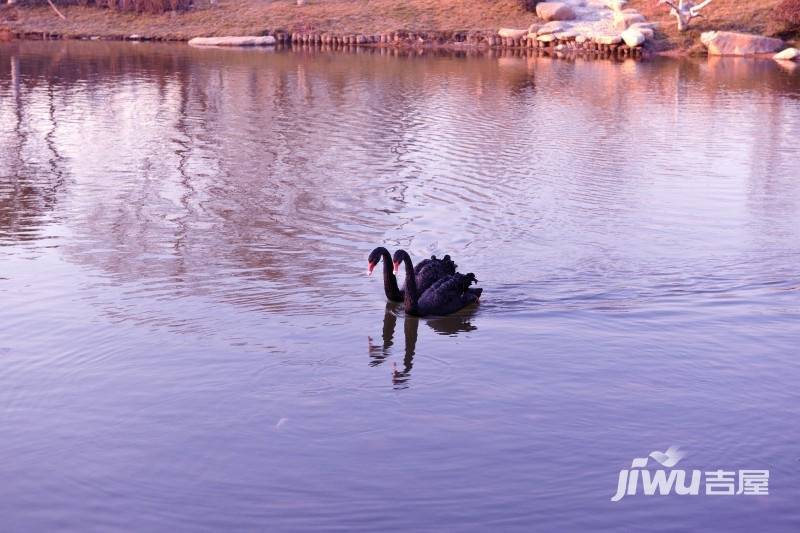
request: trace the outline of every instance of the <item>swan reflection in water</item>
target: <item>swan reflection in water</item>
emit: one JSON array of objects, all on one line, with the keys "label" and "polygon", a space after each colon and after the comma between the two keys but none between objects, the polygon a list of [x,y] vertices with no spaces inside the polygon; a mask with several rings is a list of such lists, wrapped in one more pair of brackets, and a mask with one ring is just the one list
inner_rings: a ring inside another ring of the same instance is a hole
[{"label": "swan reflection in water", "polygon": [[[403,365],[401,370],[394,362],[392,374],[393,385],[398,388],[404,388],[410,376],[417,344],[419,323],[423,322],[440,335],[454,336],[460,333],[472,331],[478,328],[471,322],[477,311],[477,306],[472,306],[452,315],[428,319],[403,315],[404,349]],[[383,321],[382,344],[374,344],[372,336],[368,337],[369,345],[370,366],[374,367],[382,364],[392,352],[392,347],[395,343],[395,334],[398,318],[398,313],[402,312],[403,307],[402,303],[387,302]]]}]

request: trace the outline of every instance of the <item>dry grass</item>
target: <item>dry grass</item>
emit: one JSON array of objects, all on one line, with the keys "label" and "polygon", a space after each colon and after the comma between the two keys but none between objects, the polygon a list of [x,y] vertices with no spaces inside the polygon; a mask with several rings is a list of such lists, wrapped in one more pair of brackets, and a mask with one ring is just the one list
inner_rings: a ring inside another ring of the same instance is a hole
[{"label": "dry grass", "polygon": [[308,0],[304,6],[296,6],[294,0],[220,0],[218,6],[192,10],[182,13],[162,15],[121,13],[105,9],[72,6],[61,8],[68,20],[62,21],[47,7],[0,9],[0,20],[11,17],[15,19],[11,24],[15,31],[59,33],[66,36],[91,35],[110,37],[138,34],[155,38],[184,39],[204,35],[209,36],[258,34],[268,29],[301,30],[376,33],[400,29],[441,31],[497,28],[503,26],[526,27],[535,19],[534,15],[523,10],[518,0],[343,0]]},{"label": "dry grass", "polygon": [[800,30],[800,0],[782,0],[778,5],[776,11],[775,16],[780,22],[784,24],[786,29],[790,31],[796,31]]},{"label": "dry grass", "polygon": [[[163,13],[167,11],[184,10],[190,7],[192,0],[51,0],[55,5],[63,7],[74,5],[111,8],[123,11],[133,11],[141,13]],[[42,6],[47,4],[48,0],[17,0],[17,4],[29,7],[32,6]]]},{"label": "dry grass", "polygon": [[649,20],[660,22],[660,29],[657,35],[659,47],[663,49],[674,48],[689,50],[699,45],[699,36],[701,32],[715,30],[737,31],[771,36],[783,33],[780,25],[775,17],[775,9],[782,0],[752,0],[747,2],[740,0],[715,0],[701,11],[704,17],[693,19],[688,30],[682,33],[677,31],[674,17],[669,16],[669,9],[663,5],[658,5],[658,0],[629,0],[629,6],[638,10]]},{"label": "dry grass", "polygon": [[[62,8],[68,20],[63,22],[47,7],[22,8],[0,7],[0,29],[6,26],[15,31],[56,33],[66,36],[124,37],[133,34],[162,39],[186,39],[196,36],[209,36],[259,34],[269,29],[376,33],[405,29],[417,31],[483,30],[504,27],[527,27],[536,17],[524,10],[518,0],[306,0],[306,5],[297,7],[294,0],[219,0],[218,6],[195,9],[188,12],[140,15],[106,9],[74,6]],[[715,29],[733,30],[787,37],[785,29],[776,19],[776,8],[783,0],[714,0],[703,12],[706,17],[693,20],[688,32],[678,33],[667,8],[657,5],[657,0],[630,0],[629,6],[640,10],[648,19],[661,22],[662,26],[657,35],[657,47],[663,49],[676,48],[686,50],[698,45],[699,32]]]}]

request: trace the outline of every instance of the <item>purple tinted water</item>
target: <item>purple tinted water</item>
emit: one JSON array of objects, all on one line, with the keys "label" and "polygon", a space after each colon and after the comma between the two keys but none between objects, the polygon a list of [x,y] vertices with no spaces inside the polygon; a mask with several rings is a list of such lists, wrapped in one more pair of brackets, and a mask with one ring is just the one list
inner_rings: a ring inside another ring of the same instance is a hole
[{"label": "purple tinted water", "polygon": [[[63,42],[0,44],[0,513],[4,530],[156,531],[225,530],[674,531],[679,530],[796,531],[800,522],[800,392],[800,240],[800,71],[768,61],[711,60],[610,63],[512,57],[396,56],[391,54],[198,50],[183,46]],[[384,301],[380,280],[364,276],[367,253],[376,245],[407,249],[414,258],[450,252],[465,271],[475,271],[485,291],[482,305],[457,316],[432,320],[408,318]],[[613,504],[618,474],[636,458],[675,444],[687,452],[680,469],[770,469],[769,496],[631,496]]]}]

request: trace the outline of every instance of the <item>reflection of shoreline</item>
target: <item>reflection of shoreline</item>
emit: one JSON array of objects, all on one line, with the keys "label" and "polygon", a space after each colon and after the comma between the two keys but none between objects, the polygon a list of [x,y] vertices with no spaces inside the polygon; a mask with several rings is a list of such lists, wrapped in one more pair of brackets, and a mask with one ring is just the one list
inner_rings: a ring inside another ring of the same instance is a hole
[{"label": "reflection of shoreline", "polygon": [[[332,300],[341,308],[362,304],[361,259],[364,249],[378,240],[397,239],[422,251],[446,233],[453,247],[471,246],[476,260],[502,254],[510,264],[502,269],[519,279],[518,266],[539,253],[538,265],[557,265],[565,247],[544,247],[543,242],[565,240],[571,268],[582,270],[586,262],[606,261],[608,249],[592,252],[609,228],[648,215],[681,187],[694,187],[678,178],[693,168],[726,159],[747,181],[736,194],[702,197],[729,199],[753,212],[748,226],[757,240],[775,228],[776,218],[791,210],[792,171],[796,110],[800,84],[771,62],[732,59],[612,64],[513,58],[492,61],[432,57],[398,59],[356,54],[333,58],[317,51],[266,54],[194,49],[187,46],[94,42],[26,42],[0,46],[0,92],[10,105],[0,106],[0,174],[8,175],[0,190],[0,237],[9,242],[58,235],[59,255],[72,264],[102,272],[109,281],[126,289],[126,298],[100,301],[108,315],[137,319],[144,305],[153,323],[183,323],[178,309],[152,305],[153,297],[175,300],[196,298],[275,315],[325,314]],[[563,150],[541,143],[566,113],[566,121],[581,125],[582,134],[562,137]],[[660,142],[680,127],[678,146],[704,146],[677,159]],[[630,231],[631,238],[651,243],[648,231]],[[731,151],[737,142],[747,143],[748,151]],[[536,241],[524,238],[533,228],[540,232]],[[712,179],[727,179],[723,164]]]},{"label": "reflection of shoreline", "polygon": [[[415,357],[418,338],[419,322],[423,321],[438,334],[448,336],[454,336],[460,333],[474,331],[477,327],[471,320],[477,312],[478,306],[473,306],[453,315],[428,319],[403,315],[404,342],[403,363],[402,369],[398,369],[397,363],[393,363],[392,382],[395,387],[405,388],[404,384],[409,380]],[[382,345],[374,345],[372,337],[368,337],[369,345],[368,352],[371,360],[368,364],[372,367],[380,366],[392,353],[391,349],[395,343],[394,337],[398,318],[398,313],[402,312],[402,304],[398,303],[387,302],[384,313],[382,337]]]}]

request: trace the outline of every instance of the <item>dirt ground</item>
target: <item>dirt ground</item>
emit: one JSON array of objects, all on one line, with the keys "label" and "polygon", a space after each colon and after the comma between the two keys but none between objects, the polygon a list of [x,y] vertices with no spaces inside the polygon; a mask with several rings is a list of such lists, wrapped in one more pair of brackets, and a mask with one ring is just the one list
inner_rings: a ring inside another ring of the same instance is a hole
[{"label": "dirt ground", "polygon": [[[414,31],[484,30],[505,27],[525,28],[535,20],[535,15],[523,10],[519,0],[306,0],[305,5],[297,6],[295,0],[219,0],[214,6],[204,0],[203,6],[184,12],[158,15],[123,13],[101,8],[71,7],[60,8],[68,20],[62,20],[47,6],[31,8],[4,6],[0,9],[0,38],[10,32],[57,34],[64,37],[83,37],[122,38],[134,34],[156,39],[184,40],[197,36],[246,35],[261,34],[269,30],[306,31],[328,31],[375,34],[403,29]],[[637,9],[649,19],[661,23],[655,45],[658,50],[690,51],[699,47],[699,33],[713,29],[735,30],[772,35],[781,34],[781,26],[774,21],[773,10],[780,0],[765,0],[749,2],[738,0],[715,0],[703,10],[704,17],[693,20],[688,32],[678,33],[666,7],[655,0],[630,0],[628,6]],[[783,38],[796,39],[797,35],[784,34]]]},{"label": "dirt ground", "polygon": [[670,16],[668,6],[658,4],[658,0],[629,0],[628,7],[636,9],[649,20],[660,23],[656,45],[663,50],[671,49],[683,51],[697,51],[702,49],[699,38],[701,32],[713,30],[737,31],[772,36],[779,36],[789,39],[797,39],[796,35],[784,34],[781,26],[773,17],[774,9],[782,0],[762,0],[745,2],[741,0],[714,0],[702,10],[702,17],[693,19],[688,29],[681,33],[677,31],[675,18]]},{"label": "dirt ground", "polygon": [[276,29],[373,33],[379,33],[402,29],[415,30],[463,30],[497,28],[504,26],[526,27],[535,20],[535,15],[524,11],[517,0],[439,0],[434,2],[423,0],[307,0],[304,6],[297,6],[294,0],[220,0],[216,6],[201,7],[187,12],[161,15],[120,13],[106,9],[74,7],[60,8],[68,20],[61,20],[49,7],[23,8],[6,7],[0,10],[0,27],[6,26],[14,31],[55,33],[65,36],[85,36],[118,37],[134,34],[163,39],[186,39],[197,36],[250,35]]}]

